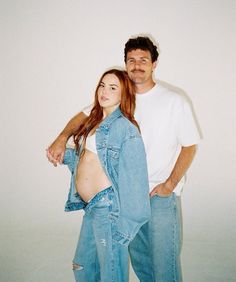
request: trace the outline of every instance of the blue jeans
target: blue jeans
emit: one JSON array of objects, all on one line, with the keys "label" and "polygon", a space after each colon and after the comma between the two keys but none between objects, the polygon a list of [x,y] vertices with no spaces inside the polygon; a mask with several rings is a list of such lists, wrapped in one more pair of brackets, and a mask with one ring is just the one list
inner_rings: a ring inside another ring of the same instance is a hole
[{"label": "blue jeans", "polygon": [[110,187],[95,195],[95,197],[86,205],[80,235],[73,262],[73,269],[76,282],[99,282],[97,281],[106,282],[124,282],[128,281],[128,247],[117,243],[113,239],[113,234],[116,226],[111,214],[117,211],[117,201],[113,189]]},{"label": "blue jeans", "polygon": [[129,246],[129,250],[131,258],[131,262],[134,270],[140,282],[178,282],[182,281],[180,261],[180,255],[182,240],[182,231],[180,211],[180,198],[175,195],[173,192],[170,197],[161,197],[157,195],[154,196],[150,199],[151,203],[151,218],[149,222],[143,225],[134,239]]}]

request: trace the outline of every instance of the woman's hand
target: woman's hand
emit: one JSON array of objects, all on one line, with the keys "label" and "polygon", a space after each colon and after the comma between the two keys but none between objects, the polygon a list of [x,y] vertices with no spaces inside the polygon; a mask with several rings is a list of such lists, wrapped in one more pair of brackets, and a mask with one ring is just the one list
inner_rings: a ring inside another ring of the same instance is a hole
[{"label": "woman's hand", "polygon": [[66,147],[67,138],[66,138],[61,135],[59,135],[56,139],[46,150],[46,155],[49,161],[50,162],[56,167],[57,165],[62,163],[63,160]]}]

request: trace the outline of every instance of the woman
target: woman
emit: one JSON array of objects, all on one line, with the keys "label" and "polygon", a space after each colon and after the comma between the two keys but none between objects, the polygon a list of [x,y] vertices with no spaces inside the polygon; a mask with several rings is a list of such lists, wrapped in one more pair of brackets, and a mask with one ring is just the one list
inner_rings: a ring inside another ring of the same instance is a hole
[{"label": "woman", "polygon": [[75,149],[67,148],[63,163],[67,164],[72,174],[70,190],[65,210],[70,211],[84,209],[85,212],[73,263],[73,268],[76,281],[83,282],[97,281],[108,282],[114,281],[121,282],[128,281],[128,246],[142,225],[149,219],[150,213],[147,170],[144,147],[134,115],[135,103],[135,94],[134,87],[125,71],[113,69],[103,74],[96,88],[94,106],[89,116],[83,121],[74,137]]}]

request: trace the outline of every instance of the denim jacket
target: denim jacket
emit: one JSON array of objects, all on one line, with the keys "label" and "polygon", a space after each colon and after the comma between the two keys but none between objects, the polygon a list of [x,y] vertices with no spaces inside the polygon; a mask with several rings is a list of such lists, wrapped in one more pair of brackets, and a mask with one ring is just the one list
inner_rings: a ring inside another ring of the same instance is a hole
[{"label": "denim jacket", "polygon": [[[113,239],[122,244],[128,245],[143,224],[148,221],[151,213],[149,195],[148,179],[145,150],[141,136],[136,126],[131,123],[128,119],[124,117],[119,108],[117,109],[104,119],[104,120],[96,130],[96,145],[98,156],[104,171],[111,183],[118,201],[119,208],[117,212],[112,214],[116,223],[116,230]],[[63,163],[67,165],[71,172],[71,180],[68,198],[65,207],[65,211],[71,211],[83,209],[85,204],[76,191],[75,180],[80,154],[76,153],[75,149],[67,148],[64,157]]]}]

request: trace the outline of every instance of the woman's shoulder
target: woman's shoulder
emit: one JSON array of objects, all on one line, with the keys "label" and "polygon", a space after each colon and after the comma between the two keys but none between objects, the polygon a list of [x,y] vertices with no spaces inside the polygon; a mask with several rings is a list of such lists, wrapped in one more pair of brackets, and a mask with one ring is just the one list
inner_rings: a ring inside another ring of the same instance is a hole
[{"label": "woman's shoulder", "polygon": [[117,119],[116,119],[112,127],[114,127],[112,128],[121,134],[122,133],[127,137],[131,137],[129,138],[136,137],[140,137],[140,133],[139,130],[135,124],[134,124],[127,118],[123,115],[122,115]]}]

